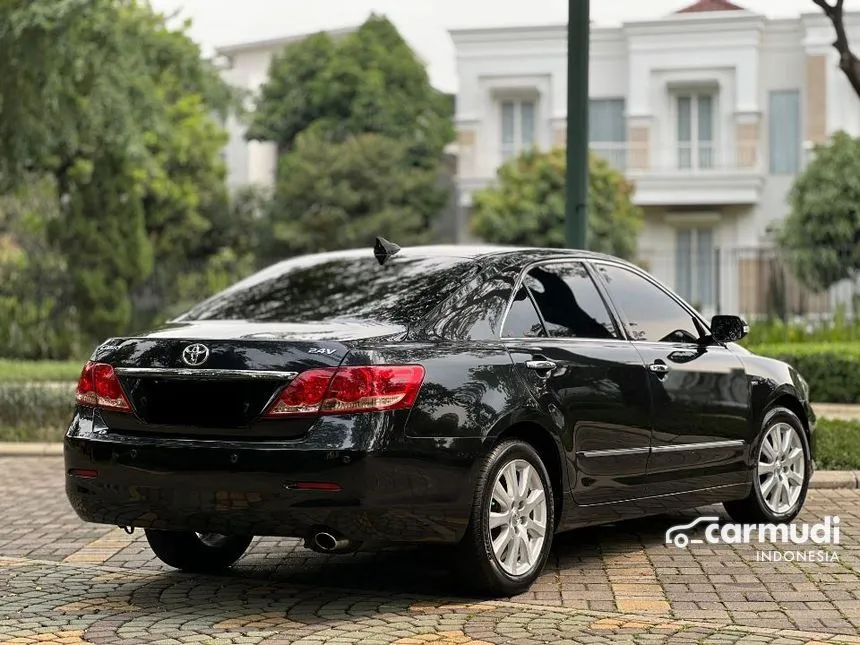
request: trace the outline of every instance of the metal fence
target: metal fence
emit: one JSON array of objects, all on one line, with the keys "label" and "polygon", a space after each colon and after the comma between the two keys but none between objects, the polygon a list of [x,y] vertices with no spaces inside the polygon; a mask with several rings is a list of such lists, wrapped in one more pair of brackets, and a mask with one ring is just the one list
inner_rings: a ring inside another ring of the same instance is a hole
[{"label": "metal fence", "polygon": [[838,309],[851,318],[858,312],[858,298],[860,283],[857,279],[844,279],[823,290],[807,286],[789,252],[772,246],[736,247],[713,247],[707,244],[697,244],[694,239],[691,244],[664,249],[640,248],[637,262],[704,313],[737,313],[752,319],[768,318],[818,320],[829,319]]}]

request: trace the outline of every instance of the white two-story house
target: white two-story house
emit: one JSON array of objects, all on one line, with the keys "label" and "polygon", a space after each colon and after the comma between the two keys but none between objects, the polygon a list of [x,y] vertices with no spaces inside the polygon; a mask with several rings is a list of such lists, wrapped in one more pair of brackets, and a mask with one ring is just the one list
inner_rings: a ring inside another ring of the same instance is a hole
[{"label": "white two-story house", "polygon": [[[788,213],[787,196],[796,174],[801,171],[812,147],[840,129],[860,136],[860,101],[838,68],[832,24],[820,13],[811,12],[792,19],[769,19],[724,0],[701,0],[679,12],[656,20],[632,22],[609,28],[592,25],[590,59],[590,146],[626,174],[636,185],[635,201],[644,209],[645,223],[639,239],[639,261],[702,310],[763,314],[767,306],[774,260],[771,229]],[[535,27],[453,30],[460,87],[457,102],[460,200],[467,214],[473,193],[493,181],[499,165],[525,148],[563,146],[566,139],[566,25]],[[832,294],[809,295],[789,284],[789,299],[805,301],[789,305],[810,310],[831,308]],[[850,39],[860,48],[860,14],[847,14]]]}]

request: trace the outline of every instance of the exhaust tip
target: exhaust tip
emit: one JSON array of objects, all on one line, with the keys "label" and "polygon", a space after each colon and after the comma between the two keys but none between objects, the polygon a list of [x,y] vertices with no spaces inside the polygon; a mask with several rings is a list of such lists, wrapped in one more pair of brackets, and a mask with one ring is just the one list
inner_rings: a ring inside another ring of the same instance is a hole
[{"label": "exhaust tip", "polygon": [[315,534],[313,539],[315,544],[321,551],[326,552],[334,551],[338,546],[338,539],[333,535],[326,532],[320,532]]}]

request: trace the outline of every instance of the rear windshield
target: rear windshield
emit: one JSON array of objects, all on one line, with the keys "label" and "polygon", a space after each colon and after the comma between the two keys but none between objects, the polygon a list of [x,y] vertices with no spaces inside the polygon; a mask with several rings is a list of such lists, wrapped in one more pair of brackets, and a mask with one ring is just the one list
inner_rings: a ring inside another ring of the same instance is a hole
[{"label": "rear windshield", "polygon": [[443,301],[477,268],[469,259],[453,257],[394,257],[381,266],[370,252],[323,254],[298,258],[280,263],[253,275],[198,305],[175,320],[182,321],[215,320],[244,320],[264,322],[307,322],[339,318],[365,319],[398,324],[409,325],[422,318]]}]

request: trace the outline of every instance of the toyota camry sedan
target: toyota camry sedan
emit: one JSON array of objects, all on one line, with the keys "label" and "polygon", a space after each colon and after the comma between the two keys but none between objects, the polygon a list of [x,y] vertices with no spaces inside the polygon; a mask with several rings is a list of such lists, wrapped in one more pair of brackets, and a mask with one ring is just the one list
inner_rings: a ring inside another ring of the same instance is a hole
[{"label": "toyota camry sedan", "polygon": [[555,533],[579,527],[719,502],[739,522],[788,522],[798,515],[813,471],[809,442],[814,422],[805,381],[789,365],[753,354],[736,344],[748,329],[736,316],[715,316],[710,322],[643,270],[613,257],[580,251],[479,246],[399,247],[380,238],[374,248],[292,258],[243,280],[154,331],[105,341],[84,365],[76,395],[77,407],[65,438],[66,489],[75,512],[86,521],[142,529],[156,555],[169,566],[190,572],[214,572],[239,560],[256,535],[303,538],[306,548],[333,554],[400,544],[449,544],[465,582],[482,593],[503,596],[525,591],[545,566]]}]

